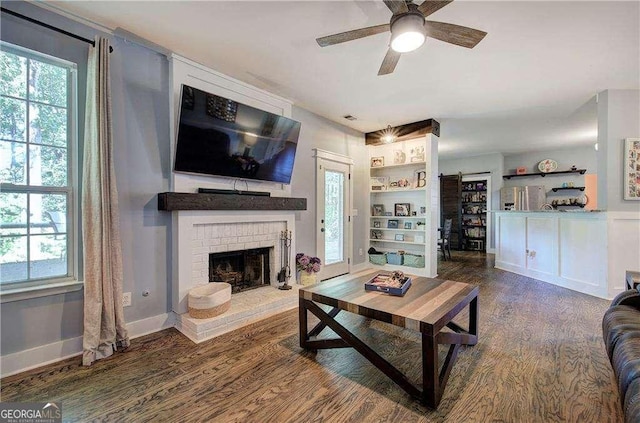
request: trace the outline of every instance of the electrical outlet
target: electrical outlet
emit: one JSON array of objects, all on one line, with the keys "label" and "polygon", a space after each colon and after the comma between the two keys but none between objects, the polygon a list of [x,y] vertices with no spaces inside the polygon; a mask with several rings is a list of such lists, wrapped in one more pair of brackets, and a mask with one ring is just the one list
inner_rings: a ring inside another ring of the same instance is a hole
[{"label": "electrical outlet", "polygon": [[123,293],[123,298],[122,296],[123,303],[123,307],[127,307],[132,305],[132,297],[131,292],[125,292],[127,293]]}]

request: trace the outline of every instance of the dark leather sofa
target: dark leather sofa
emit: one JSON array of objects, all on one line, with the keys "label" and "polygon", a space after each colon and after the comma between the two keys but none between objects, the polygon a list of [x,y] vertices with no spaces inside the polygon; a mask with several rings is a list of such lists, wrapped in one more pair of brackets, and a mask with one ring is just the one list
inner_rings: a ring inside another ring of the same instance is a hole
[{"label": "dark leather sofa", "polygon": [[602,323],[604,343],[616,377],[626,422],[640,422],[640,292],[634,288],[620,294],[614,298],[609,309],[605,312]]}]

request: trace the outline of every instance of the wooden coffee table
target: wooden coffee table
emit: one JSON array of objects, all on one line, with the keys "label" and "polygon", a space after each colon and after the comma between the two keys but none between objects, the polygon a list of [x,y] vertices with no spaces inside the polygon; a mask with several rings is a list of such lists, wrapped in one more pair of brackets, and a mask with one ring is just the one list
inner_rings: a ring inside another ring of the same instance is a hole
[{"label": "wooden coffee table", "polygon": [[[420,277],[412,277],[412,286],[402,298],[376,292],[365,291],[364,284],[379,271],[349,280],[341,279],[322,283],[299,289],[300,347],[311,350],[351,347],[355,349],[409,394],[433,408],[437,408],[452,368],[456,360],[460,345],[476,345],[478,338],[478,287],[460,282]],[[422,336],[422,369],[423,389],[417,388],[405,375],[334,319],[341,310],[421,332]],[[469,322],[467,331],[451,320],[467,306],[469,306]],[[312,339],[328,326],[341,338],[329,339]],[[438,344],[451,345],[441,370],[439,365]],[[308,331],[307,310],[321,320],[314,328]],[[318,304],[324,304],[334,307],[327,314]]]}]

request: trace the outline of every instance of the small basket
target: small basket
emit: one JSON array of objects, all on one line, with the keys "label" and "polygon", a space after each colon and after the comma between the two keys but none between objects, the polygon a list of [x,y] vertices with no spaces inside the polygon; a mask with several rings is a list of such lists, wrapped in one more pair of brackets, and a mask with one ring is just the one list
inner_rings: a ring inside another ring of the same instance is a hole
[{"label": "small basket", "polygon": [[402,265],[403,263],[403,258],[404,254],[389,252],[391,253],[387,253],[387,263],[394,265]]},{"label": "small basket", "polygon": [[197,319],[205,319],[215,317],[225,312],[230,308],[231,302],[231,285],[223,282],[219,283],[215,282],[204,285],[195,287],[189,291],[188,298],[188,309],[190,317]]},{"label": "small basket", "polygon": [[408,254],[404,254],[404,265],[406,266],[418,268],[424,268],[425,266],[425,257],[422,255]]},{"label": "small basket", "polygon": [[385,253],[381,254],[369,254],[369,260],[372,264],[381,265],[385,265],[387,262],[387,255],[388,254]]}]

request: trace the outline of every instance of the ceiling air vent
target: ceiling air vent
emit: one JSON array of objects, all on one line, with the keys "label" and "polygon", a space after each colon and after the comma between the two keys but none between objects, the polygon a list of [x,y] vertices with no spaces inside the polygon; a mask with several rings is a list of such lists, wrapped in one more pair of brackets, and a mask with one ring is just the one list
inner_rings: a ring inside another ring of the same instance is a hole
[{"label": "ceiling air vent", "polygon": [[342,117],[344,118],[351,121],[357,120],[357,118],[351,115],[346,115]]}]

